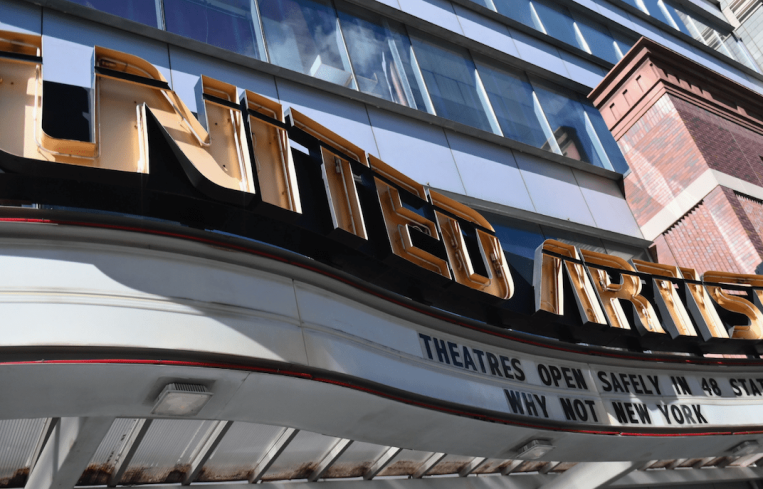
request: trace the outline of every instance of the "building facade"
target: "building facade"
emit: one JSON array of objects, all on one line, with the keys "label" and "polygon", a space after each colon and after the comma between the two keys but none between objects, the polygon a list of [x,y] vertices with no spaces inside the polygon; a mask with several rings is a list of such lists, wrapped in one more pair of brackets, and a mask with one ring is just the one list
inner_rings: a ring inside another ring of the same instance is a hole
[{"label": "building facade", "polygon": [[693,0],[0,0],[0,297],[5,341],[0,344],[0,487],[190,486],[229,487],[262,484],[491,487],[759,487],[763,454],[763,311],[763,128],[763,65],[754,31],[740,29],[758,10],[732,23],[725,5]]}]

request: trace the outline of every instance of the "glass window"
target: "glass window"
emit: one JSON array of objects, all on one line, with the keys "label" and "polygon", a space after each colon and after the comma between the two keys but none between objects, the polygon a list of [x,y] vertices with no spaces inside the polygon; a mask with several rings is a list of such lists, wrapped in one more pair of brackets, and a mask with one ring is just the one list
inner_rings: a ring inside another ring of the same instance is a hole
[{"label": "glass window", "polygon": [[438,39],[431,39],[419,34],[412,34],[411,38],[417,60],[427,87],[429,95],[437,115],[487,131],[498,132],[497,123],[491,122],[492,110],[477,75],[476,68],[469,54],[465,49],[447,44]]},{"label": "glass window", "polygon": [[118,1],[110,0],[70,0],[75,3],[79,4],[131,20],[155,27],[161,28],[162,27],[157,14],[156,0],[122,0]]},{"label": "glass window", "polygon": [[635,43],[635,40],[630,40],[617,32],[611,32],[614,38],[619,52],[621,56],[624,56],[631,48]]},{"label": "glass window", "polygon": [[[507,261],[514,271],[518,272],[519,277],[513,277],[516,283],[523,280],[528,284],[532,284],[533,280],[534,252],[543,242],[545,238],[539,225],[501,216],[483,213],[492,225],[504,251]],[[514,290],[527,289],[518,283]]]},{"label": "glass window", "polygon": [[264,51],[260,35],[256,12],[251,0],[164,0],[166,29],[171,32],[248,56],[264,60]]},{"label": "glass window", "polygon": [[663,3],[671,16],[674,20],[676,25],[674,27],[697,40],[701,39],[696,27],[693,23],[691,17],[679,6],[675,6],[669,3]]},{"label": "glass window", "polygon": [[585,49],[585,47],[580,43],[575,31],[573,20],[566,7],[542,0],[534,0],[533,5],[544,27],[547,34],[568,44]]},{"label": "glass window", "polygon": [[542,32],[546,32],[543,27],[536,13],[530,0],[493,0],[496,8],[498,12],[519,22]]},{"label": "glass window", "polygon": [[374,95],[407,106],[427,111],[427,105],[423,88],[423,79],[418,68],[412,61],[411,43],[403,26],[393,21],[360,10],[347,4],[337,2],[343,35],[348,48],[350,59],[360,91]]},{"label": "glass window", "polygon": [[532,88],[524,72],[498,68],[482,63],[478,63],[478,70],[493,109],[504,136],[539,148],[546,144],[547,138],[542,125],[542,116],[534,105]]},{"label": "glass window", "polygon": [[612,63],[616,63],[620,60],[623,53],[619,50],[615,40],[607,27],[581,15],[573,11],[573,16],[582,35],[592,54],[608,61]]},{"label": "glass window", "polygon": [[617,143],[612,135],[599,111],[582,95],[580,95],[581,103],[591,124],[593,127],[599,142],[612,167],[604,166],[622,174],[626,173],[629,167]]},{"label": "glass window", "polygon": [[329,0],[259,0],[260,11],[267,48],[271,63],[344,86],[356,88],[342,36],[338,24],[339,20],[334,9]]},{"label": "glass window", "polygon": [[642,0],[647,9],[649,14],[654,18],[658,20],[675,28],[678,28],[675,21],[671,17],[667,10],[665,5],[662,0]]},{"label": "glass window", "polygon": [[541,106],[545,114],[556,142],[563,155],[604,168],[612,169],[605,151],[595,132],[592,122],[575,94],[543,80],[533,79],[532,83]]},{"label": "glass window", "polygon": [[760,73],[760,70],[747,51],[741,41],[736,39],[733,35],[729,34],[723,42],[733,55],[733,57],[749,68],[759,73]]}]

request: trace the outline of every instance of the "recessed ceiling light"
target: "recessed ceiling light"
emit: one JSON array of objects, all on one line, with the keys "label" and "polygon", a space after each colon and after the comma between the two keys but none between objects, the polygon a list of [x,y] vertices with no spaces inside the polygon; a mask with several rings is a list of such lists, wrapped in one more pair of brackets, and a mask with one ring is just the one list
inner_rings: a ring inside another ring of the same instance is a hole
[{"label": "recessed ceiling light", "polygon": [[156,400],[152,413],[161,416],[189,416],[197,414],[209,400],[212,395],[203,385],[180,383],[171,383],[164,388]]}]

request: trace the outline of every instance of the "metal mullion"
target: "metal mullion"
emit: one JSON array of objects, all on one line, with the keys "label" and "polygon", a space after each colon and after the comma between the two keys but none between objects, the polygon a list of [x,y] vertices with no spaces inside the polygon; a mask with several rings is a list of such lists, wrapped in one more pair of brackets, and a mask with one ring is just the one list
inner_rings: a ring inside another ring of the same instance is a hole
[{"label": "metal mullion", "polygon": [[354,440],[346,439],[339,439],[317,466],[311,474],[307,478],[309,482],[316,482],[350,446]]},{"label": "metal mullion", "polygon": [[412,39],[415,38],[411,34],[407,25],[403,24],[410,43],[410,56],[412,65],[415,71],[414,74],[419,82],[427,112],[433,115],[437,115],[437,114],[430,96],[429,89],[424,78],[420,65],[417,58],[416,51],[414,47]]},{"label": "metal mullion", "polygon": [[217,421],[216,425],[211,429],[209,434],[191,464],[191,469],[187,474],[182,483],[184,485],[189,485],[197,478],[202,468],[215,450],[233,424],[233,421]]},{"label": "metal mullion", "polygon": [[121,449],[111,476],[107,484],[110,487],[116,487],[119,483],[144,437],[150,428],[152,421],[151,419],[138,419],[132,429],[127,440]]},{"label": "metal mullion", "polygon": [[502,469],[501,474],[505,476],[510,474],[512,473],[521,466],[524,462],[523,460],[514,460],[508,465]]},{"label": "metal mullion", "polygon": [[459,477],[465,477],[472,473],[480,467],[485,464],[488,459],[485,457],[476,457],[473,459],[458,472]]},{"label": "metal mullion", "polygon": [[292,428],[284,428],[284,429],[279,436],[268,449],[264,454],[255,467],[252,476],[248,479],[251,484],[259,482],[267,471],[288,446],[290,442],[294,439],[299,432],[299,430]]},{"label": "metal mullion", "polygon": [[413,479],[420,479],[424,476],[438,463],[448,454],[445,453],[434,453],[418,467],[412,476]]},{"label": "metal mullion", "polygon": [[371,480],[389,465],[396,455],[398,455],[402,450],[402,448],[396,447],[389,447],[366,471],[362,477],[366,480]]}]

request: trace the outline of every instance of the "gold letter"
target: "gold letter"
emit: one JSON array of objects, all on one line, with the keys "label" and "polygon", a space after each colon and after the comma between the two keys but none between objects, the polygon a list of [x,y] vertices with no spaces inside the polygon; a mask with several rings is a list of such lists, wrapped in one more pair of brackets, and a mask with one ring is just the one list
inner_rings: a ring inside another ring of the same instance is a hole
[{"label": "gold letter", "polygon": [[[763,293],[758,287],[763,287],[763,276],[757,275],[738,274],[726,272],[708,271],[702,277],[709,294],[721,308],[746,316],[749,321],[749,325],[732,325],[731,339],[763,339],[763,315],[759,309]],[[740,296],[729,294],[724,291],[721,285],[709,285],[714,284],[737,284],[755,287],[752,291],[755,304]]]},{"label": "gold letter", "polygon": [[[513,294],[513,281],[508,266],[505,261],[503,250],[497,238],[478,228],[475,228],[481,257],[488,275],[484,276],[475,272],[458,221],[435,209],[436,219],[445,244],[446,250],[454,277],[457,282],[470,288],[481,291],[501,299],[509,299]],[[476,211],[437,192],[430,190],[429,194],[434,204],[465,220],[494,232],[493,228],[487,220]]]},{"label": "gold letter", "polygon": [[[665,333],[658,320],[652,305],[640,294],[641,288],[641,281],[639,277],[628,274],[620,274],[622,282],[618,284],[611,283],[608,272],[601,269],[589,266],[596,289],[601,299],[605,311],[612,327],[626,329],[631,329],[630,325],[619,301],[626,300],[632,303],[636,312],[635,325],[640,334],[653,333]],[[585,262],[592,265],[598,265],[628,271],[635,271],[624,259],[618,257],[583,249],[581,253]]]},{"label": "gold letter", "polygon": [[[194,184],[213,198],[243,204],[254,190],[241,111],[205,100],[205,114],[209,122],[209,132],[200,124],[167,83],[156,67],[141,58],[101,47],[95,47],[95,71],[96,77],[93,108],[94,133],[92,142],[71,141],[51,137],[42,131],[42,65],[37,61],[2,60],[3,73],[6,83],[0,84],[0,107],[3,111],[3,119],[19,126],[13,131],[0,130],[0,147],[9,153],[31,159],[135,173],[149,173],[146,119],[148,111],[157,119],[167,140]],[[235,87],[203,77],[203,92],[235,104]],[[34,47],[34,37],[19,41],[16,34],[0,32],[0,50],[10,50],[20,41],[30,49]]]},{"label": "gold letter", "polygon": [[[653,277],[653,296],[663,319],[663,327],[668,331],[672,338],[676,338],[680,336],[697,336],[692,325],[691,320],[684,306],[674,285],[671,281]],[[633,259],[633,263],[638,271],[648,273],[653,275],[677,278],[682,278],[681,273],[677,267],[673,266]]]},{"label": "gold letter", "polygon": [[261,114],[282,124],[286,121],[281,104],[247,90],[244,93],[246,106],[249,111],[249,122],[254,149],[254,156],[256,167],[259,190],[262,201],[278,209],[290,211],[279,215],[286,216],[292,213],[291,217],[295,218],[302,213],[301,202],[292,155],[287,132],[283,128],[252,115],[252,112]]},{"label": "gold letter", "polygon": [[[697,324],[697,328],[705,341],[709,340],[713,338],[728,338],[728,334],[707,292],[701,283],[694,283],[686,282],[685,285],[690,294],[686,296],[687,306]],[[685,279],[697,282],[701,281],[695,269],[681,267],[680,270]]]},{"label": "gold letter", "polygon": [[[413,245],[410,230],[412,228],[439,241],[438,230],[432,221],[421,216],[403,206],[398,189],[392,186],[379,178],[375,176],[375,183],[388,236],[393,253],[425,269],[450,279],[451,275],[446,261],[424,250]],[[374,156],[369,155],[369,159],[372,169],[421,199],[426,200],[424,187],[396,170],[390,167]]]},{"label": "gold letter", "polygon": [[574,246],[553,240],[547,240],[536,249],[533,281],[535,292],[535,305],[536,311],[543,310],[556,315],[564,315],[564,293],[563,274],[565,270],[573,290],[578,311],[584,324],[592,324],[607,325],[607,320],[589,278],[582,264],[564,260],[565,268],[562,267],[562,259],[542,252],[545,251],[553,252],[575,260],[580,260],[578,252]]}]

